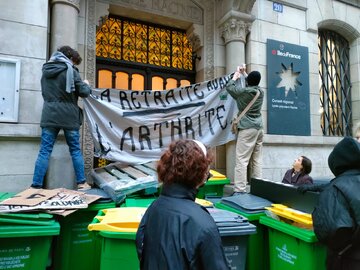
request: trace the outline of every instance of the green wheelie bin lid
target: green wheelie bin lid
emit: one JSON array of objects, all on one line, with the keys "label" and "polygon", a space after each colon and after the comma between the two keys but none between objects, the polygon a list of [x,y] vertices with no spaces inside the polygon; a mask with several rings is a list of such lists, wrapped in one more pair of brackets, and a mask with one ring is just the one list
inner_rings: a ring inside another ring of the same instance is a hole
[{"label": "green wheelie bin lid", "polygon": [[[0,224],[5,224],[30,225],[40,226],[41,225],[47,225],[51,226],[54,224],[53,215],[45,213],[23,213],[19,212],[13,213],[9,213],[3,212],[5,213],[0,213]],[[0,202],[6,199],[13,197],[16,193],[9,193],[5,192],[7,193],[0,193]]]}]

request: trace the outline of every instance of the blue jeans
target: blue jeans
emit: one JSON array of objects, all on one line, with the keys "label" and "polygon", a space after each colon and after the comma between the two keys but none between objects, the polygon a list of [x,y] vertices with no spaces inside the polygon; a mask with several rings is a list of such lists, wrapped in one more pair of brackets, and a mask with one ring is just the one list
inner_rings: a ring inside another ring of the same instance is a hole
[{"label": "blue jeans", "polygon": [[[42,128],[41,141],[39,153],[35,165],[33,181],[33,186],[43,186],[43,181],[48,168],[49,159],[51,154],[59,132],[61,128]],[[85,182],[84,161],[80,147],[80,135],[79,130],[64,130],[66,141],[72,158],[73,166],[75,171],[77,184]]]}]

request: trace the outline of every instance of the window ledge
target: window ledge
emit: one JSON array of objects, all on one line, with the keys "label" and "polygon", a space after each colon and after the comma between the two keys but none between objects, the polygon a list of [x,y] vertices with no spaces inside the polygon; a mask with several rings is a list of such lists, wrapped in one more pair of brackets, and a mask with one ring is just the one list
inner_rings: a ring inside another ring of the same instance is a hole
[{"label": "window ledge", "polygon": [[264,145],[278,145],[282,144],[291,145],[334,145],[338,143],[343,137],[336,136],[332,137],[328,136],[303,136],[281,135],[275,135],[265,134],[264,137]]}]

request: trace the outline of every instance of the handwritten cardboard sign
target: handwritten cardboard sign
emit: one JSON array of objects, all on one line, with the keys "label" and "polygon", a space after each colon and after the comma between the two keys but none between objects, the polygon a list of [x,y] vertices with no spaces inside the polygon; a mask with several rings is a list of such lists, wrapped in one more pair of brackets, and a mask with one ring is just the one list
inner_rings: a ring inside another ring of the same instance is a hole
[{"label": "handwritten cardboard sign", "polygon": [[87,208],[89,203],[93,202],[100,198],[100,196],[94,195],[88,195],[82,192],[75,191],[62,188],[58,189],[51,190],[39,189],[29,189],[22,192],[4,201],[0,205],[0,212],[24,212],[36,210],[57,210],[78,209]]}]

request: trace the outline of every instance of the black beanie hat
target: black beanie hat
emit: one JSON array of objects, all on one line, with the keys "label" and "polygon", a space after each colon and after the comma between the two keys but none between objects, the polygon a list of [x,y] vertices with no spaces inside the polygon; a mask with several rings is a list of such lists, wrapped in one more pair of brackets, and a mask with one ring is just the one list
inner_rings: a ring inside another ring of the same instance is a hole
[{"label": "black beanie hat", "polygon": [[257,71],[253,71],[249,73],[247,79],[248,86],[258,86],[260,82],[261,78],[261,76],[260,72]]}]

